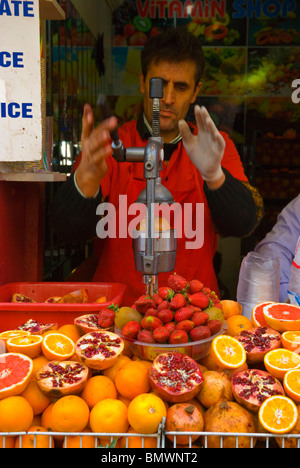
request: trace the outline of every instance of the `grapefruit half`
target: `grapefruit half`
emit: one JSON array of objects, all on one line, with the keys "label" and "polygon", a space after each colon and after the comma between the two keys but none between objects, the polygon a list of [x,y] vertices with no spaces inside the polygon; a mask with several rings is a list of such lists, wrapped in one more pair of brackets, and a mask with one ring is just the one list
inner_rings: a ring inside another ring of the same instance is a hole
[{"label": "grapefruit half", "polygon": [[268,327],[268,326],[263,314],[263,308],[268,305],[272,304],[272,302],[268,301],[270,302],[263,302],[259,303],[253,308],[251,316],[251,319],[253,326],[258,327]]},{"label": "grapefruit half", "polygon": [[0,400],[12,396],[16,396],[21,394],[25,389],[29,381],[33,368],[33,364],[32,360],[28,357],[22,354],[18,353],[7,353],[0,356]]},{"label": "grapefruit half", "polygon": [[286,331],[300,331],[300,307],[291,304],[281,303],[272,303],[263,307],[263,314],[268,326],[282,333]]}]

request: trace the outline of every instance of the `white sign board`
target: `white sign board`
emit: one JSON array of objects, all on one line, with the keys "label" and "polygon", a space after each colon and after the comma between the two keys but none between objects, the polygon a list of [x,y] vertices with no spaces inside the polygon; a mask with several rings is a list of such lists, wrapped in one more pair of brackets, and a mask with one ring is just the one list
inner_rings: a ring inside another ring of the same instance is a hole
[{"label": "white sign board", "polygon": [[42,156],[42,130],[41,107],[41,85],[40,52],[39,5],[39,0],[17,0],[0,0],[0,161],[33,161],[40,160]]}]

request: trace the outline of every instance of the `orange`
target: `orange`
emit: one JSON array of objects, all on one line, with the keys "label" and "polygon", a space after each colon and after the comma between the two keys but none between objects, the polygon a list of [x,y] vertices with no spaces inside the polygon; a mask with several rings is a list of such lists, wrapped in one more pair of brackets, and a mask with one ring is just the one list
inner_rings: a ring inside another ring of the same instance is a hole
[{"label": "orange", "polygon": [[298,413],[297,408],[294,402],[289,398],[285,396],[279,395],[268,397],[265,401],[264,401],[259,410],[259,420],[263,427],[268,431],[272,433],[278,434],[282,434],[289,433],[295,426],[297,422],[298,417]]},{"label": "orange", "polygon": [[67,360],[71,358],[74,354],[75,350],[75,345],[73,341],[68,337],[60,333],[52,333],[45,336],[42,345],[42,349],[44,356],[50,360]]},{"label": "orange", "polygon": [[68,337],[75,343],[81,336],[76,328],[74,324],[67,324],[62,326],[56,331],[59,333],[61,333]]},{"label": "orange", "polygon": [[[53,426],[52,415],[52,411],[54,406],[54,402],[53,402],[45,409],[41,416],[41,423],[40,425],[44,427],[48,430],[53,432],[54,431]],[[64,436],[60,436],[57,435],[53,436],[55,440],[59,441],[63,441],[64,440]]]},{"label": "orange", "polygon": [[282,334],[281,339],[283,347],[298,354],[300,351],[300,331],[287,331]]},{"label": "orange", "polygon": [[0,449],[5,448],[15,448],[15,443],[16,437],[12,436],[0,436]]},{"label": "orange", "polygon": [[34,417],[33,410],[31,406],[26,399],[20,396],[11,396],[0,401],[0,432],[18,432],[27,431],[31,427]]},{"label": "orange", "polygon": [[113,382],[115,381],[115,377],[118,370],[127,363],[131,361],[129,357],[125,355],[122,354],[122,355],[118,357],[117,361],[110,367],[106,369],[104,369],[102,373],[106,376],[110,378]]},{"label": "orange", "polygon": [[213,340],[211,345],[213,356],[219,367],[224,368],[232,369],[241,367],[246,361],[246,352],[244,348],[240,342],[232,336],[224,335],[219,335]]},{"label": "orange", "polygon": [[285,331],[300,331],[300,307],[291,304],[281,303],[271,303],[263,308],[263,314],[268,326],[282,333]]},{"label": "orange", "polygon": [[115,399],[105,399],[96,404],[91,411],[90,416],[90,420],[89,424],[92,431],[98,433],[106,433],[110,434],[115,433],[126,433],[128,429],[129,425],[128,420],[128,411],[126,405],[122,401]]},{"label": "orange", "polygon": [[28,385],[25,390],[21,395],[22,396],[29,402],[33,409],[34,413],[35,416],[40,414],[50,405],[51,401],[51,399],[46,396],[40,389],[37,383],[37,381],[31,381]]},{"label": "orange", "polygon": [[285,391],[287,395],[295,401],[300,403],[300,369],[294,369],[289,371],[285,374],[283,382]]},{"label": "orange", "polygon": [[0,334],[0,340],[6,341],[11,338],[16,337],[26,336],[30,335],[30,333],[29,331],[21,330],[9,330],[1,333]]},{"label": "orange", "polygon": [[270,374],[279,379],[283,380],[285,373],[290,370],[300,367],[300,356],[297,354],[289,350],[282,348],[272,350],[267,353],[264,358],[264,364],[266,369]]},{"label": "orange", "polygon": [[237,335],[242,331],[246,330],[252,327],[252,323],[247,317],[240,315],[236,315],[228,318],[227,321],[228,328],[226,334],[227,332],[227,335],[233,336],[233,337]]},{"label": "orange", "polygon": [[41,426],[33,426],[28,429],[28,434],[17,437],[15,444],[15,448],[46,448],[44,449],[54,448],[54,444],[53,437],[44,434],[38,435],[35,433],[42,432],[48,432],[47,429]]},{"label": "orange", "polygon": [[225,300],[221,300],[222,309],[224,314],[224,318],[226,321],[229,317],[242,314],[242,305],[238,302],[233,300],[229,300],[223,299]]},{"label": "orange", "polygon": [[102,375],[98,375],[90,378],[87,382],[81,394],[81,396],[85,401],[88,405],[91,410],[98,402],[108,398],[117,399],[117,391],[114,383],[109,377]]},{"label": "orange", "polygon": [[266,327],[268,326],[263,314],[263,308],[267,305],[269,305],[273,302],[260,302],[262,303],[258,303],[253,309],[251,314],[251,318],[253,326],[258,327]]},{"label": "orange", "polygon": [[89,430],[86,429],[81,432],[83,433],[87,433],[87,435],[86,436],[82,435],[74,436],[66,436],[64,440],[63,447],[64,448],[96,448],[98,447],[98,440],[97,436],[93,435]]},{"label": "orange", "polygon": [[88,423],[89,419],[89,408],[87,404],[83,399],[78,396],[74,395],[68,395],[61,398],[55,402],[53,407],[51,416],[52,418],[52,426],[54,432],[80,432],[85,429]]},{"label": "orange", "polygon": [[41,354],[41,345],[44,337],[37,335],[30,335],[28,336],[22,336],[10,338],[6,343],[7,351],[13,353],[20,353],[25,355],[33,359]]},{"label": "orange", "polygon": [[150,385],[148,375],[148,370],[146,366],[142,363],[138,361],[131,361],[122,367],[121,367],[116,374],[115,381],[115,385],[119,393],[126,398],[131,400],[141,393],[147,393],[150,389]]},{"label": "orange", "polygon": [[161,422],[163,417],[167,417],[167,412],[166,407],[162,399],[155,395],[150,393],[145,393],[139,395],[133,399],[129,405],[128,410],[128,420],[130,425],[135,432],[143,434],[152,434],[156,433]]},{"label": "orange", "polygon": [[44,356],[42,355],[37,357],[32,360],[33,364],[33,368],[31,376],[31,380],[35,380],[36,378],[36,374],[41,367],[49,362],[49,360]]},{"label": "orange", "polygon": [[[153,449],[158,447],[158,440],[156,436],[154,437],[146,437],[134,435],[135,436],[125,436],[120,439],[120,448],[130,448],[128,449],[137,448],[153,448]],[[136,432],[131,428],[130,427],[126,434],[136,434]]]}]

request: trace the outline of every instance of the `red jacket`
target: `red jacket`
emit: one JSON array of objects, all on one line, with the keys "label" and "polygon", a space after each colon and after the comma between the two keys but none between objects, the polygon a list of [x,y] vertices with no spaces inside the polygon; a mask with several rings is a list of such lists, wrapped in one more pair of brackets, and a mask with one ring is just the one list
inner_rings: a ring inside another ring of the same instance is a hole
[{"label": "red jacket", "polygon": [[[117,230],[117,238],[95,239],[95,250],[100,259],[93,281],[110,282],[123,282],[129,287],[123,305],[131,305],[141,295],[145,293],[145,286],[142,280],[142,272],[136,272],[131,237],[118,238],[119,200],[119,194],[127,195],[128,206],[136,201],[138,196],[146,184],[143,174],[143,163],[117,163],[112,157],[107,159],[108,167],[108,173],[101,183],[101,187],[104,200],[113,204],[116,208]],[[188,280],[196,278],[203,282],[207,286],[218,293],[218,285],[213,266],[213,260],[217,246],[217,239],[203,187],[203,180],[199,172],[191,162],[181,141],[172,155],[170,162],[164,162],[162,171],[160,175],[162,182],[172,194],[175,201],[181,204],[186,203],[192,203],[193,207],[191,223],[195,226],[196,215],[196,203],[204,203],[204,243],[200,249],[186,249],[185,243],[191,239],[177,238],[177,253],[174,271],[183,276]],[[221,132],[226,144],[225,153],[221,165],[228,170],[232,176],[242,181],[247,181],[239,155],[233,143],[226,133]],[[143,141],[136,129],[136,121],[131,121],[119,128],[119,135],[125,147],[144,147],[147,142]],[[170,273],[160,273],[158,277],[159,286],[164,286]]]}]

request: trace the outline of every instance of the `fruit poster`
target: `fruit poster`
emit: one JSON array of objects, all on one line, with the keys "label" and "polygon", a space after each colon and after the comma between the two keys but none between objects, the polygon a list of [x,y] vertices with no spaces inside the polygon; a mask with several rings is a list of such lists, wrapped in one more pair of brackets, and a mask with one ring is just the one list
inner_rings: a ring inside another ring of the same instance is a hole
[{"label": "fruit poster", "polygon": [[9,162],[24,161],[37,161],[41,159],[42,147],[41,85],[40,39],[39,8],[38,0],[28,2],[7,2],[0,1],[0,160]]}]

